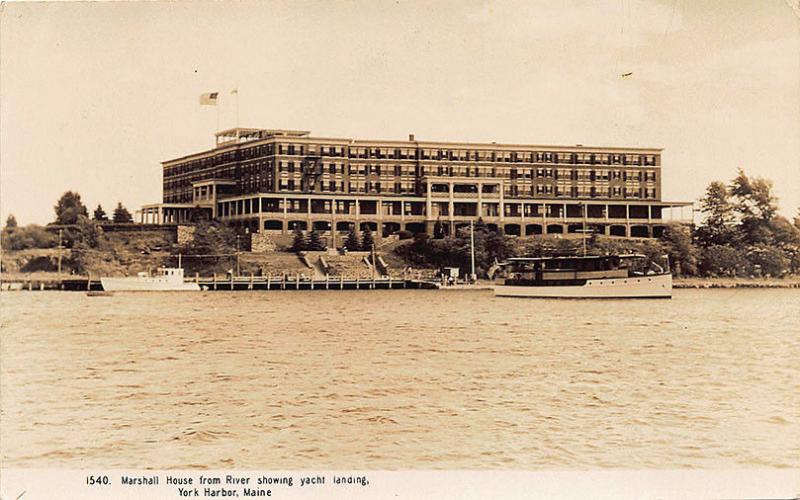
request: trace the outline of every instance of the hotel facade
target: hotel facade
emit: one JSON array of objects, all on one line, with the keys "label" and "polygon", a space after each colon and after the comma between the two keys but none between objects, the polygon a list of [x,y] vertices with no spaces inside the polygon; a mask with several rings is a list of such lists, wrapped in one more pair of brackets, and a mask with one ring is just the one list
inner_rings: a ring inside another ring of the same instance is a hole
[{"label": "hotel facade", "polygon": [[339,233],[369,227],[383,238],[400,230],[432,233],[437,222],[447,234],[480,218],[491,228],[518,236],[573,233],[589,229],[600,234],[627,237],[658,237],[664,229],[668,213],[692,203],[662,201],[661,183],[662,179],[661,149],[417,141],[411,134],[407,141],[391,141],[312,137],[308,131],[237,128],[217,133],[214,149],[163,162],[163,203],[144,206],[138,215],[141,223],[174,224],[188,222],[199,209],[211,217],[251,232],[287,233],[296,228]]}]

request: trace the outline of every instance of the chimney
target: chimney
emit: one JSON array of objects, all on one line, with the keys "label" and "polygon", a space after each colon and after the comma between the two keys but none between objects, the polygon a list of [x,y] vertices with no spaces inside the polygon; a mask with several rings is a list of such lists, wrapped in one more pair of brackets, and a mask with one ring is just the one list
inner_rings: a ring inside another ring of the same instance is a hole
[{"label": "chimney", "polygon": [[415,135],[413,134],[409,134],[408,138],[409,142],[415,142]]}]

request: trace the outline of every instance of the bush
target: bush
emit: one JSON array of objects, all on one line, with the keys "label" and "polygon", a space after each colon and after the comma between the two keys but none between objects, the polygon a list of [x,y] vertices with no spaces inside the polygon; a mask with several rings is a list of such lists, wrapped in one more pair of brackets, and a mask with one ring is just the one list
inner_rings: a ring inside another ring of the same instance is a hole
[{"label": "bush", "polygon": [[22,250],[34,248],[52,248],[58,246],[58,240],[57,236],[49,232],[41,226],[32,224],[24,227],[8,227],[3,230],[0,239],[0,244],[4,250]]},{"label": "bush", "polygon": [[309,235],[308,241],[308,245],[307,249],[311,251],[322,251],[326,249],[325,243],[323,245],[322,239],[319,233],[313,228]]},{"label": "bush", "polygon": [[748,261],[763,275],[775,277],[781,277],[788,272],[791,262],[789,258],[779,249],[767,246],[758,246],[753,248],[748,252],[747,257]]},{"label": "bush", "polygon": [[699,265],[700,270],[702,274],[711,276],[720,275],[736,276],[748,274],[750,266],[746,253],[736,248],[720,245],[713,245],[707,248],[703,249]]},{"label": "bush", "polygon": [[306,251],[308,248],[308,242],[304,233],[303,230],[296,226],[293,232],[293,243],[290,251],[299,252]]}]

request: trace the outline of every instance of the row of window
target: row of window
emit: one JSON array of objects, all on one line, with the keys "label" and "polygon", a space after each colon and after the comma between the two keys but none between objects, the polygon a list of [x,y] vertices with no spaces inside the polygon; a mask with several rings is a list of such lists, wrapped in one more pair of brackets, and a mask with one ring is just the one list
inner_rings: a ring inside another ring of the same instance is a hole
[{"label": "row of window", "polygon": [[515,163],[544,163],[586,165],[611,165],[656,166],[660,165],[660,156],[655,154],[567,152],[527,151],[497,151],[462,149],[400,148],[356,147],[324,145],[288,144],[266,144],[257,146],[227,151],[211,156],[192,160],[176,165],[165,167],[164,174],[168,177],[224,164],[275,155],[342,157],[369,159],[460,161],[504,162]]}]

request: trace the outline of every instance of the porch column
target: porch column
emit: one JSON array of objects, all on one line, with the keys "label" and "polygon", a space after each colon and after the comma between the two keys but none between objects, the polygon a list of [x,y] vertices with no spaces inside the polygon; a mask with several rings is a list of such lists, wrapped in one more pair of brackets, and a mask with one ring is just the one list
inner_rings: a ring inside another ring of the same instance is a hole
[{"label": "porch column", "polygon": [[449,196],[448,205],[449,219],[451,223],[451,235],[453,230],[454,212],[454,190],[453,192],[454,185],[452,181],[448,181],[448,192]]}]

